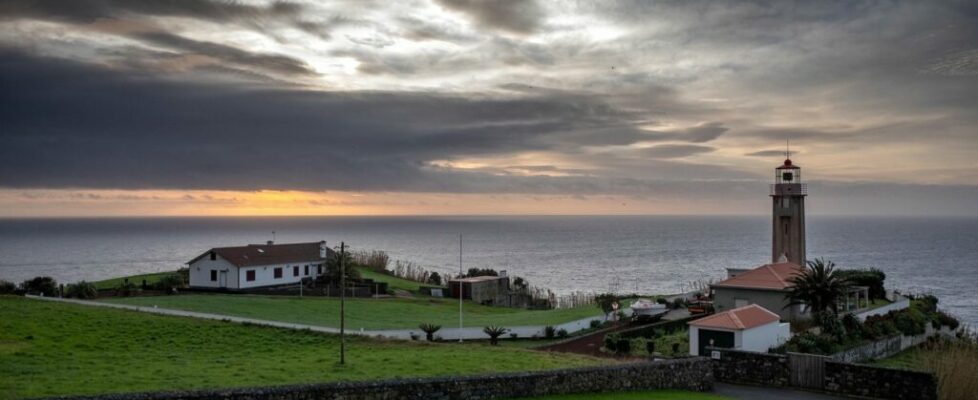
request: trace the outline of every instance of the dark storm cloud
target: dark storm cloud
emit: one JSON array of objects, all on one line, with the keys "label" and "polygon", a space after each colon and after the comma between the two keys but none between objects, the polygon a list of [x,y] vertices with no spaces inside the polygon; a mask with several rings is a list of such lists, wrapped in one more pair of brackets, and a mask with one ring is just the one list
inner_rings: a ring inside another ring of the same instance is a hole
[{"label": "dark storm cloud", "polygon": [[437,0],[437,2],[448,9],[464,13],[474,20],[477,25],[490,29],[500,30],[520,34],[528,34],[533,33],[539,29],[545,16],[539,5],[534,0],[485,1],[473,0]]},{"label": "dark storm cloud", "polygon": [[235,22],[258,28],[267,21],[275,21],[282,22],[295,28],[322,37],[328,37],[326,24],[303,19],[303,14],[309,12],[304,6],[294,3],[280,1],[265,5],[254,5],[233,1],[193,0],[72,0],[68,1],[56,0],[7,0],[0,3],[0,19],[24,18],[55,21],[79,24],[88,24],[104,18],[122,18],[134,16],[183,17],[220,23]]},{"label": "dark storm cloud", "polygon": [[692,155],[706,153],[716,150],[713,147],[697,145],[675,144],[663,144],[640,150],[643,155],[653,158],[665,159],[686,157]]},{"label": "dark storm cloud", "polygon": [[[777,157],[785,155],[785,150],[765,150],[757,151],[745,154],[745,156],[756,157]],[[798,154],[795,151],[794,154]]]},{"label": "dark storm cloud", "polygon": [[454,170],[430,166],[430,161],[459,157],[591,145],[628,144],[643,140],[648,135],[627,123],[630,116],[592,99],[551,96],[510,98],[462,97],[421,93],[337,92],[250,89],[234,86],[170,81],[53,58],[41,58],[7,50],[0,59],[3,88],[0,115],[5,127],[0,135],[0,187],[42,187],[255,189],[264,188],[317,190],[322,189],[432,191],[544,191],[604,187],[587,181],[549,180],[540,185],[536,180],[499,177],[476,171]]},{"label": "dark storm cloud", "polygon": [[234,64],[248,68],[255,68],[266,71],[288,75],[315,75],[315,73],[305,62],[291,57],[250,52],[235,47],[212,42],[200,41],[165,32],[144,32],[131,34],[130,36],[147,43],[176,50],[186,55],[192,54],[215,58],[221,61]]}]

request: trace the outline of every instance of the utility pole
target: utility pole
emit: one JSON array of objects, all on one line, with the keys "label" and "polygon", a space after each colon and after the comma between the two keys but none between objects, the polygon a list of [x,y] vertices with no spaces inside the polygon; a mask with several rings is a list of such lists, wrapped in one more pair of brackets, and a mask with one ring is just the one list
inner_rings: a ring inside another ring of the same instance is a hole
[{"label": "utility pole", "polygon": [[340,364],[345,365],[345,243],[341,241],[341,247],[339,256],[340,278],[340,289],[341,293],[340,314],[341,319],[340,327],[340,337],[341,341],[340,346]]},{"label": "utility pole", "polygon": [[459,288],[459,343],[463,342],[463,297],[464,285],[461,279],[463,274],[462,265],[462,235],[460,232],[459,237],[459,278],[458,282]]}]

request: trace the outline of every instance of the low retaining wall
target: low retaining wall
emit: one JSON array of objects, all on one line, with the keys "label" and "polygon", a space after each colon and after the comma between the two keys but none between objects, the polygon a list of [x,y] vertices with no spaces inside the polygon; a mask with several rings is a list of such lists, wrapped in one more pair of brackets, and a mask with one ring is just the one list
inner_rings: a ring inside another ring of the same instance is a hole
[{"label": "low retaining wall", "polygon": [[935,329],[929,322],[925,327],[925,333],[913,336],[898,335],[878,340],[874,342],[842,351],[831,355],[830,358],[835,361],[853,363],[873,359],[880,359],[890,357],[904,350],[921,344],[925,342],[931,337],[937,335],[944,335],[953,336],[954,331],[947,327],[941,327],[941,329]]},{"label": "low retaining wall", "polygon": [[824,390],[829,393],[850,396],[856,396],[903,400],[937,400],[937,380],[933,374],[928,373],[828,361],[825,366],[825,383]]},{"label": "low retaining wall", "polygon": [[786,356],[781,354],[758,353],[724,349],[713,349],[707,348],[708,355],[714,350],[720,351],[720,359],[713,362],[715,380],[723,382],[754,385],[772,387],[786,387],[790,385],[790,368]]},{"label": "low retaining wall", "polygon": [[869,316],[878,315],[883,315],[891,311],[895,311],[905,309],[910,307],[910,299],[900,296],[893,303],[877,308],[856,313],[855,316],[859,321],[864,322]]},{"label": "low retaining wall", "polygon": [[[867,398],[937,400],[937,384],[936,377],[930,373],[878,367],[826,360],[824,366],[824,375],[821,390],[827,393],[843,396],[855,396]],[[720,356],[713,360],[714,375],[715,381],[769,387],[791,387],[792,370],[787,355],[749,352],[725,349],[708,348],[708,352],[718,351]],[[806,388],[811,391],[819,388]]]},{"label": "low retaining wall", "polygon": [[501,398],[596,392],[613,392],[660,389],[676,389],[698,391],[712,391],[714,381],[709,359],[704,358],[685,359],[655,362],[643,362],[620,365],[522,373],[480,376],[409,379],[351,383],[345,382],[321,384],[182,392],[131,393],[84,397],[74,397],[70,399],[109,400],[135,399],[140,400],[377,400],[423,399],[428,400],[494,399]]}]

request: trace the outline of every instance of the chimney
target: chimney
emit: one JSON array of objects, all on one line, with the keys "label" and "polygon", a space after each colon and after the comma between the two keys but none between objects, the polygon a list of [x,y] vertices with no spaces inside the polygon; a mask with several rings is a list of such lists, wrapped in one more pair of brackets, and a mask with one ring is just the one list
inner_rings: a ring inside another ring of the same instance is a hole
[{"label": "chimney", "polygon": [[319,248],[320,258],[325,259],[327,256],[327,249],[326,242],[327,241],[323,240],[319,242]]},{"label": "chimney", "polygon": [[274,241],[272,240],[268,240],[267,242],[267,246],[268,245],[270,246],[274,244]]}]

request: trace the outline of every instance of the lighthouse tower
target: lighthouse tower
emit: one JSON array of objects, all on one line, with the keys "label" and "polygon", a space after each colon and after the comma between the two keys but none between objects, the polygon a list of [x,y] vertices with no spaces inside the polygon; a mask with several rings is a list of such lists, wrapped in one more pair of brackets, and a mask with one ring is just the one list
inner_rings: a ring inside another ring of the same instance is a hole
[{"label": "lighthouse tower", "polygon": [[787,153],[783,164],[775,169],[775,183],[770,186],[770,195],[773,201],[772,220],[772,264],[786,260],[803,266],[806,261],[805,234],[805,198],[807,194],[807,185],[801,182],[801,168],[793,164]]}]

